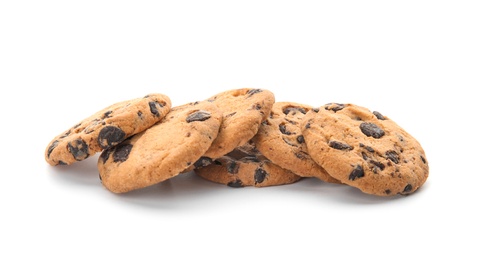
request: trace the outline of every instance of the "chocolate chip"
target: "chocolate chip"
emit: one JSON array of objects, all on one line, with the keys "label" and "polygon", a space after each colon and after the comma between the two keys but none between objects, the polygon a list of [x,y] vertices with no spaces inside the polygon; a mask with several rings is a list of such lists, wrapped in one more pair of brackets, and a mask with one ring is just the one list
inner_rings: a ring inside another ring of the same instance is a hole
[{"label": "chocolate chip", "polygon": [[71,133],[71,129],[69,130],[59,137],[61,139],[66,137],[70,135]]},{"label": "chocolate chip", "polygon": [[199,110],[187,116],[186,121],[188,123],[196,121],[204,121],[210,118],[211,117],[211,113],[207,111],[201,110]]},{"label": "chocolate chip", "polygon": [[352,171],[349,176],[349,180],[356,180],[354,179],[358,178],[364,177],[364,172],[363,168],[359,165],[357,165]]},{"label": "chocolate chip", "polygon": [[194,163],[194,167],[197,168],[199,168],[204,167],[209,165],[214,161],[211,158],[203,156],[204,157],[200,157],[200,159],[199,159]]},{"label": "chocolate chip", "polygon": [[79,127],[82,123],[82,122],[79,123],[73,126],[73,129],[75,129]]},{"label": "chocolate chip", "polygon": [[299,159],[303,160],[308,158],[309,157],[309,153],[308,155],[307,153],[303,151],[298,151],[300,152],[295,153],[295,156]]},{"label": "chocolate chip", "polygon": [[385,165],[382,163],[377,161],[371,160],[369,160],[369,163],[373,164],[375,167],[373,168],[373,172],[377,173],[376,168],[379,168],[382,172],[385,168]]},{"label": "chocolate chip", "polygon": [[385,193],[389,195],[391,192],[392,191],[388,189],[384,191],[386,192]]},{"label": "chocolate chip", "polygon": [[363,134],[364,134],[369,137],[372,137],[377,139],[382,137],[385,133],[384,131],[375,124],[373,123],[368,123],[364,122],[360,124],[360,128]]},{"label": "chocolate chip", "polygon": [[126,135],[124,131],[119,128],[115,126],[107,126],[103,128],[102,128],[99,134],[97,141],[101,148],[105,149],[118,144],[122,141],[123,141]]},{"label": "chocolate chip", "polygon": [[369,152],[374,153],[375,151],[372,147],[364,145],[365,144],[360,143],[359,146],[365,149]]},{"label": "chocolate chip", "polygon": [[382,114],[377,111],[373,111],[374,116],[375,115],[377,119],[382,120],[386,120],[386,119]]},{"label": "chocolate chip", "polygon": [[75,160],[80,161],[85,159],[88,158],[89,154],[89,148],[87,144],[81,139],[77,139],[73,141],[68,143],[67,148],[68,146],[68,151],[72,154],[75,159]]},{"label": "chocolate chip", "polygon": [[386,151],[385,154],[387,158],[396,164],[398,164],[400,160],[399,159],[399,155],[397,154],[398,153],[392,150],[388,150],[390,151]]},{"label": "chocolate chip", "polygon": [[246,94],[248,94],[250,96],[254,95],[254,94],[262,92],[264,90],[258,89],[253,89],[249,90]]},{"label": "chocolate chip", "polygon": [[423,163],[426,164],[427,164],[426,159],[421,155],[420,157]]},{"label": "chocolate chip", "polygon": [[110,111],[105,112],[101,118],[103,119],[111,117],[111,115],[113,111],[109,110]]},{"label": "chocolate chip", "polygon": [[147,104],[149,104],[150,110],[150,111],[154,116],[159,117],[160,115],[160,113],[158,109],[157,105],[161,107],[161,104],[156,101],[151,101]]},{"label": "chocolate chip", "polygon": [[369,159],[368,155],[364,152],[361,152],[363,159],[367,161]]},{"label": "chocolate chip", "polygon": [[262,106],[260,105],[262,104],[256,103],[251,107],[256,110],[261,110]]},{"label": "chocolate chip", "polygon": [[281,133],[287,135],[291,135],[292,133],[286,129],[286,127],[284,123],[283,123],[279,125],[279,129]]},{"label": "chocolate chip", "polygon": [[59,141],[57,140],[55,140],[49,147],[47,151],[47,156],[49,159],[51,152],[52,154],[52,152],[58,145]]},{"label": "chocolate chip", "polygon": [[103,164],[107,162],[106,161],[109,159],[111,152],[112,154],[113,148],[107,148],[109,149],[105,149],[100,155],[100,159],[102,160]]},{"label": "chocolate chip", "polygon": [[243,185],[242,181],[238,179],[239,180],[230,181],[232,182],[227,183],[227,186],[235,188],[239,188],[244,186]]},{"label": "chocolate chip", "polygon": [[239,169],[240,165],[236,163],[237,162],[233,160],[231,161],[227,164],[227,169],[228,173],[233,174],[237,174]]},{"label": "chocolate chip", "polygon": [[318,108],[313,108],[312,111],[316,113],[318,113],[320,109]]},{"label": "chocolate chip", "polygon": [[336,112],[342,110],[345,106],[344,104],[338,103],[329,103],[329,105],[328,103],[326,107],[325,105],[325,109],[328,110],[330,110],[334,112]]},{"label": "chocolate chip", "polygon": [[301,114],[306,114],[307,111],[303,108],[301,107],[289,106],[291,107],[287,107],[283,109],[283,113],[287,115],[291,112],[293,112],[292,116],[293,115],[294,115],[298,112],[303,113]]},{"label": "chocolate chip", "polygon": [[404,189],[403,192],[403,193],[407,193],[412,191],[412,187],[413,188],[411,184],[407,184]]},{"label": "chocolate chip", "polygon": [[113,162],[123,162],[127,160],[130,152],[133,146],[132,144],[120,144],[115,147],[113,155]]},{"label": "chocolate chip", "polygon": [[309,122],[305,125],[305,129],[309,129],[311,126],[311,122]]},{"label": "chocolate chip", "polygon": [[299,135],[299,137],[298,135],[296,139],[297,141],[297,142],[301,144],[304,143],[304,136],[303,135]]},{"label": "chocolate chip", "polygon": [[143,113],[140,111],[137,112],[138,117],[142,118],[143,117]]},{"label": "chocolate chip", "polygon": [[331,141],[327,144],[331,147],[338,150],[352,150],[353,148],[353,147],[347,144],[336,141]]},{"label": "chocolate chip", "polygon": [[267,175],[267,173],[264,169],[260,168],[256,168],[254,176],[255,184],[260,183],[262,183],[265,179]]}]

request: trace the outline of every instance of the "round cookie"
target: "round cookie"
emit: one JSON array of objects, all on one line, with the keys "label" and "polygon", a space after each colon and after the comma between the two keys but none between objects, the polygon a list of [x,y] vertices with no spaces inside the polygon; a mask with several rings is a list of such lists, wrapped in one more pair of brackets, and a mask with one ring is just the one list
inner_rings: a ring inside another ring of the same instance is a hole
[{"label": "round cookie", "polygon": [[300,126],[300,123],[305,115],[312,107],[302,104],[290,102],[276,102],[273,105],[270,115],[262,124],[258,132],[252,140],[257,150],[274,163],[283,168],[290,170],[296,174],[303,177],[316,177],[326,182],[335,183],[341,182],[332,177],[319,165],[311,158],[306,147]]},{"label": "round cookie", "polygon": [[127,138],[146,129],[162,119],[169,111],[171,107],[171,102],[168,96],[161,94],[154,93],[144,97],[120,102],[111,105],[97,112],[54,138],[48,145],[45,151],[45,159],[51,165],[68,165],[83,160],[96,153],[113,146],[121,142]]},{"label": "round cookie", "polygon": [[194,172],[199,176],[205,179],[213,182],[227,185],[231,187],[242,187],[246,186],[263,187],[290,184],[299,181],[301,177],[293,173],[274,164],[263,156],[251,155],[245,153],[237,149],[236,149],[227,155],[214,160],[213,163],[207,166],[195,169]]},{"label": "round cookie", "polygon": [[121,143],[102,152],[97,163],[102,183],[107,189],[115,193],[122,193],[149,186],[173,177],[181,173],[201,156],[208,149],[218,133],[222,118],[222,113],[215,105],[208,102],[197,102],[172,108],[164,119],[142,132],[137,134]]},{"label": "round cookie", "polygon": [[257,132],[261,123],[269,113],[275,100],[273,93],[267,90],[261,89],[256,89],[245,88],[239,89],[229,90],[218,94],[208,99],[208,101],[216,105],[223,113],[223,121],[219,131],[218,136],[203,157],[210,158],[218,158],[232,151],[237,147],[242,145],[252,138]]},{"label": "round cookie", "polygon": [[366,108],[351,104],[329,103],[317,109],[313,109],[306,114],[301,123],[302,130],[306,144],[312,158],[320,164],[330,175],[344,183],[357,188],[365,193],[382,196],[392,196],[398,194],[411,194],[424,184],[429,174],[429,168],[424,151],[418,141],[392,120],[376,111],[372,112]]}]

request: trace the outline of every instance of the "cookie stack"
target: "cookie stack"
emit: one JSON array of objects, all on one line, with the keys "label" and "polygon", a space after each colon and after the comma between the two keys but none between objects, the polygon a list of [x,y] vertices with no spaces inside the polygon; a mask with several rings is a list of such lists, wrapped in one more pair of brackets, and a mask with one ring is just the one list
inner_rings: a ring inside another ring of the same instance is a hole
[{"label": "cookie stack", "polygon": [[366,108],[352,104],[329,103],[317,108],[293,102],[275,102],[274,93],[265,89],[242,88],[225,91],[201,101],[173,107],[168,96],[161,94],[151,94],[144,97],[117,103],[103,109],[57,136],[49,143],[45,151],[46,161],[51,165],[69,165],[101,152],[97,163],[102,185],[114,193],[123,193],[153,185],[183,173],[192,172],[207,180],[233,187],[253,186],[258,187],[291,184],[303,178],[313,177],[329,183],[344,184],[360,189],[364,193],[381,196],[403,195],[412,193],[422,186],[428,177],[429,169],[424,151],[418,141],[389,118],[376,111],[372,112]]}]

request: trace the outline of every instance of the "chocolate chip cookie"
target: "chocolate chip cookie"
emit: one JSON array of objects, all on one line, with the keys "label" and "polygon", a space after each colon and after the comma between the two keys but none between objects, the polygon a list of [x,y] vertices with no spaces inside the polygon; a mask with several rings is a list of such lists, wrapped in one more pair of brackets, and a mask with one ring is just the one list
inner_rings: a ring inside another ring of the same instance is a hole
[{"label": "chocolate chip cookie", "polygon": [[158,183],[175,176],[182,172],[200,158],[211,145],[218,133],[222,118],[222,113],[214,104],[207,102],[197,102],[172,108],[164,119],[142,132],[137,134],[115,146],[103,151],[99,157],[97,165],[103,185],[109,190],[116,193],[122,193],[146,187]]},{"label": "chocolate chip cookie", "polygon": [[263,89],[259,89],[243,88],[230,90],[220,93],[207,99],[207,101],[216,105],[223,113],[223,121],[218,136],[203,157],[210,158],[218,158],[232,151],[237,147],[242,145],[252,138],[257,132],[261,123],[269,113],[275,100],[273,92]]},{"label": "chocolate chip cookie", "polygon": [[299,181],[301,177],[288,170],[282,168],[274,164],[263,156],[256,154],[247,154],[238,149],[236,149],[226,155],[214,160],[212,163],[205,167],[195,168],[194,172],[199,176],[205,179],[213,182],[227,185],[231,187],[243,187],[247,186],[262,187],[282,185],[293,183]]},{"label": "chocolate chip cookie", "polygon": [[296,174],[303,177],[316,177],[326,182],[335,183],[341,182],[332,177],[320,166],[311,158],[304,142],[304,137],[300,127],[300,123],[305,115],[311,108],[310,106],[292,102],[276,102],[273,105],[270,115],[262,124],[258,132],[252,140],[257,150],[274,163],[283,168],[290,170]]},{"label": "chocolate chip cookie", "polygon": [[168,96],[161,94],[154,93],[144,97],[120,102],[111,105],[97,112],[54,138],[48,145],[45,151],[45,159],[51,165],[68,165],[85,159],[98,152],[118,144],[127,138],[135,134],[143,131],[162,119],[169,111],[171,107],[171,102]]},{"label": "chocolate chip cookie", "polygon": [[330,175],[344,183],[357,188],[365,193],[382,196],[392,196],[398,194],[408,194],[412,193],[422,186],[428,177],[429,171],[428,163],[423,149],[417,140],[392,120],[376,111],[372,112],[366,108],[351,104],[330,103],[319,108],[310,110],[304,117],[301,123],[301,128],[307,148],[312,158],[326,170]]}]

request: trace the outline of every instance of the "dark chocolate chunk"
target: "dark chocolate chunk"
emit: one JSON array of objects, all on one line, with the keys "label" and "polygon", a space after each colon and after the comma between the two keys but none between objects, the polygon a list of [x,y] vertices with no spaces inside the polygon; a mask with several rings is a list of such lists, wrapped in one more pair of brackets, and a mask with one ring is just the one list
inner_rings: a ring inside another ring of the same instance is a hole
[{"label": "dark chocolate chunk", "polygon": [[110,155],[112,152],[114,148],[107,148],[109,149],[105,149],[100,155],[100,159],[102,160],[103,164],[109,159]]},{"label": "dark chocolate chunk", "polygon": [[149,103],[150,111],[152,114],[158,117],[160,116],[160,112],[158,110],[157,104],[158,105],[161,107],[161,105],[156,101],[150,101]]},{"label": "dark chocolate chunk", "polygon": [[329,103],[329,105],[328,103],[326,107],[325,105],[325,109],[328,110],[330,110],[334,112],[336,112],[342,110],[345,106],[344,104],[338,103]]},{"label": "dark chocolate chunk", "polygon": [[298,151],[300,152],[295,153],[295,156],[299,159],[303,160],[308,158],[309,156],[309,154],[303,151]]},{"label": "dark chocolate chunk", "polygon": [[233,174],[237,174],[239,169],[240,165],[236,163],[237,162],[233,160],[231,161],[227,164],[227,169],[228,173]]},{"label": "dark chocolate chunk", "polygon": [[356,180],[354,179],[358,178],[364,177],[364,172],[363,168],[359,165],[357,165],[352,171],[349,176],[349,180]]},{"label": "dark chocolate chunk", "polygon": [[363,134],[364,134],[369,137],[372,137],[377,139],[382,137],[385,133],[384,131],[375,124],[373,123],[368,123],[364,122],[360,124],[360,128]]},{"label": "dark chocolate chunk", "polygon": [[107,126],[103,128],[102,128],[100,132],[97,140],[100,147],[104,149],[111,147],[118,144],[122,141],[123,141],[126,135],[124,131],[118,127],[114,126]]},{"label": "dark chocolate chunk", "polygon": [[238,179],[239,180],[235,180],[228,183],[227,186],[235,188],[239,188],[244,186],[243,185],[242,181]]},{"label": "dark chocolate chunk", "polygon": [[311,122],[308,122],[305,126],[305,127],[303,128],[308,129],[311,127]]},{"label": "dark chocolate chunk", "polygon": [[320,109],[318,108],[313,108],[312,111],[316,113],[318,113]]},{"label": "dark chocolate chunk", "polygon": [[291,107],[287,107],[283,109],[283,113],[287,115],[291,112],[293,112],[292,116],[293,115],[295,115],[297,111],[298,112],[299,112],[303,114],[306,114],[307,111],[303,108],[301,107],[289,106]]},{"label": "dark chocolate chunk", "polygon": [[200,157],[200,159],[199,159],[194,163],[194,167],[197,168],[199,168],[204,167],[209,165],[214,161],[211,158],[203,156],[204,157]]},{"label": "dark chocolate chunk", "polygon": [[[385,169],[385,165],[382,163],[377,161],[371,160],[369,162],[378,168],[382,171]],[[373,171],[376,173],[374,170]]]},{"label": "dark chocolate chunk", "polygon": [[386,119],[382,114],[377,111],[373,111],[374,116],[375,115],[377,119],[382,120],[386,120]]},{"label": "dark chocolate chunk", "polygon": [[132,144],[127,144],[124,143],[117,145],[114,150],[113,157],[113,161],[116,162],[123,162],[127,160],[130,152],[133,146]]},{"label": "dark chocolate chunk", "polygon": [[368,155],[364,152],[361,152],[363,159],[367,161],[369,159]]},{"label": "dark chocolate chunk", "polygon": [[331,141],[327,144],[331,147],[338,150],[352,150],[353,148],[353,147],[347,144],[336,141]]},{"label": "dark chocolate chunk", "polygon": [[385,193],[389,195],[391,192],[392,191],[388,189],[384,191],[386,192]]},{"label": "dark chocolate chunk", "polygon": [[261,104],[257,103],[256,103],[251,107],[256,110],[260,110],[262,108]]},{"label": "dark chocolate chunk", "polygon": [[89,157],[89,148],[85,141],[84,141],[81,139],[77,139],[68,143],[67,148],[68,146],[68,151],[72,154],[75,159],[75,160],[80,161],[85,159]]},{"label": "dark chocolate chunk", "polygon": [[407,184],[404,189],[403,192],[403,193],[407,193],[412,191],[412,187],[413,188],[411,184]]},{"label": "dark chocolate chunk", "polygon": [[257,93],[259,93],[263,91],[264,90],[258,89],[253,89],[249,90],[246,94],[250,95],[247,97],[249,97]]},{"label": "dark chocolate chunk", "polygon": [[57,140],[55,140],[49,147],[47,151],[47,156],[49,159],[51,152],[52,154],[52,152],[58,145],[59,141]]},{"label": "dark chocolate chunk", "polygon": [[59,137],[61,139],[66,137],[70,135],[71,133],[71,129],[69,130]]},{"label": "dark chocolate chunk", "polygon": [[387,158],[396,164],[398,164],[400,160],[399,159],[399,155],[393,150],[388,150],[390,151],[386,151],[385,154]]},{"label": "dark chocolate chunk", "polygon": [[279,129],[281,133],[287,135],[291,135],[292,133],[286,129],[286,125],[283,123],[279,125]]},{"label": "dark chocolate chunk", "polygon": [[374,153],[375,151],[372,147],[364,145],[365,144],[360,143],[359,145],[361,145],[359,146],[365,149],[369,152]]},{"label": "dark chocolate chunk", "polygon": [[138,111],[137,113],[138,117],[142,118],[143,116],[143,115],[142,111]]},{"label": "dark chocolate chunk", "polygon": [[188,123],[196,121],[204,121],[210,118],[211,117],[211,113],[207,111],[201,110],[199,110],[187,116],[186,121]]},{"label": "dark chocolate chunk", "polygon": [[420,157],[423,163],[426,164],[427,164],[425,157],[424,157],[421,155]]},{"label": "dark chocolate chunk", "polygon": [[102,119],[108,118],[112,116],[111,115],[113,111],[109,110],[110,111],[105,112],[102,117]]},{"label": "dark chocolate chunk", "polygon": [[296,139],[297,141],[297,142],[301,144],[304,143],[304,136],[303,135],[299,135],[299,137],[298,135]]},{"label": "dark chocolate chunk", "polygon": [[265,179],[267,175],[267,173],[264,169],[260,168],[256,168],[254,176],[255,184],[260,183],[262,183]]}]

